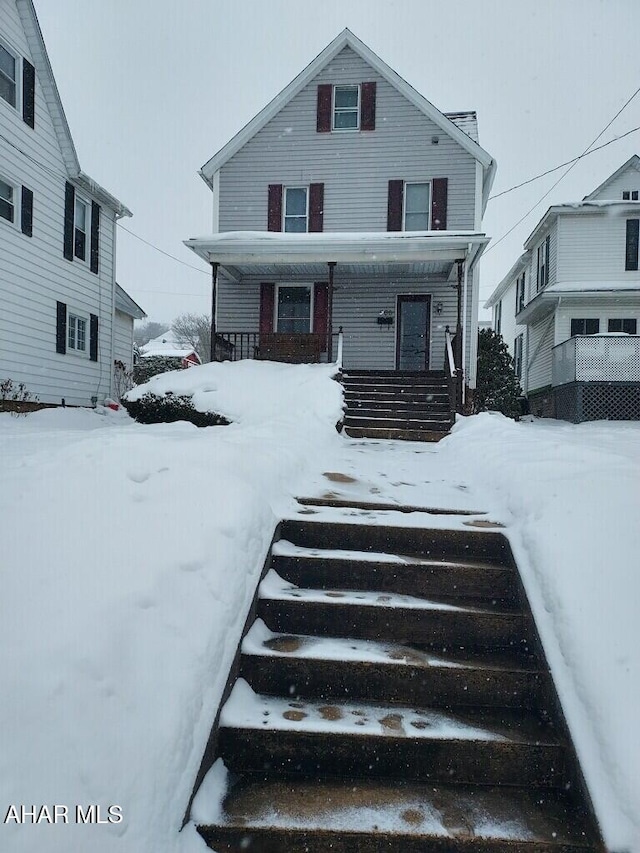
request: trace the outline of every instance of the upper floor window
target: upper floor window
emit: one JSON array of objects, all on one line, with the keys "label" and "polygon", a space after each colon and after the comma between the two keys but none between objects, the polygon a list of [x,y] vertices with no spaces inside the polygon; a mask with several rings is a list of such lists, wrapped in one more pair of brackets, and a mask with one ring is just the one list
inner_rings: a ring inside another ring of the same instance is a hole
[{"label": "upper floor window", "polygon": [[633,318],[612,318],[608,320],[608,332],[623,332],[632,335],[637,335],[637,319]]},{"label": "upper floor window", "polygon": [[627,190],[622,192],[622,199],[624,200],[639,201],[639,190]]},{"label": "upper floor window", "polygon": [[405,183],[404,216],[403,230],[408,231],[428,231],[430,227],[431,191],[430,183],[427,182],[423,183]]},{"label": "upper floor window", "polygon": [[357,84],[348,86],[335,86],[333,90],[333,130],[355,130],[359,129],[360,108],[359,104],[360,100],[360,88]]},{"label": "upper floor window", "polygon": [[640,219],[628,219],[626,222],[626,239],[625,262],[625,271],[638,271],[639,251],[640,223]]},{"label": "upper floor window", "polygon": [[495,307],[494,322],[494,330],[496,334],[501,334],[502,304],[502,299],[496,303]]},{"label": "upper floor window", "polygon": [[283,225],[284,232],[308,232],[308,187],[286,187],[285,191]]},{"label": "upper floor window", "polygon": [[550,245],[550,235],[548,235],[538,248],[537,253],[537,290],[539,291],[546,287],[549,281],[549,267]]},{"label": "upper floor window", "polygon": [[15,191],[13,186],[0,178],[0,217],[12,223],[16,222],[16,204]]},{"label": "upper floor window", "polygon": [[571,337],[578,335],[593,335],[599,333],[600,326],[600,322],[598,318],[571,318]]},{"label": "upper floor window", "polygon": [[523,310],[525,303],[526,271],[523,271],[516,281],[516,313],[517,313]]},{"label": "upper floor window", "polygon": [[86,260],[86,249],[89,220],[89,208],[87,203],[76,197],[75,202],[74,225],[74,256],[82,260]]},{"label": "upper floor window", "polygon": [[18,74],[18,57],[0,42],[0,96],[14,108],[17,106]]}]

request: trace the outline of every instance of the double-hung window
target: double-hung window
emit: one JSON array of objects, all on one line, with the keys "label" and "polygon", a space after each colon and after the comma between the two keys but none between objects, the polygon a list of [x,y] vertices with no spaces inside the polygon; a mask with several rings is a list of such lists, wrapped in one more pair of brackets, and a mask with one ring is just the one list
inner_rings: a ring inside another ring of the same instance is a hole
[{"label": "double-hung window", "polygon": [[404,215],[403,230],[408,231],[428,231],[430,227],[431,187],[429,182],[422,183],[405,183],[404,192]]},{"label": "double-hung window", "polygon": [[285,193],[283,219],[283,230],[286,232],[294,232],[303,233],[308,231],[308,187],[285,187]]},{"label": "double-hung window", "polygon": [[18,99],[18,57],[12,52],[2,43],[0,43],[0,97],[16,109]]},{"label": "double-hung window", "polygon": [[278,285],[277,292],[276,332],[300,334],[308,334],[311,330],[312,306],[312,289],[310,285]]},{"label": "double-hung window", "polygon": [[571,318],[571,337],[578,335],[593,335],[599,333],[600,326],[600,322],[598,318]]},{"label": "double-hung window", "polygon": [[537,290],[539,291],[546,287],[549,281],[549,266],[550,244],[550,235],[548,235],[538,248],[537,253]]},{"label": "double-hung window", "polygon": [[501,334],[502,305],[502,300],[500,300],[495,304],[494,321],[494,330],[496,334]]},{"label": "double-hung window", "polygon": [[75,257],[82,260],[86,260],[87,235],[89,222],[89,208],[87,203],[76,197],[75,202],[74,225],[74,253]]},{"label": "double-hung window", "polygon": [[12,223],[16,223],[16,196],[14,187],[0,177],[0,217]]},{"label": "double-hung window", "polygon": [[69,312],[67,320],[67,328],[68,336],[67,345],[69,350],[74,350],[78,352],[85,353],[87,348],[87,322],[86,318],[77,315]]},{"label": "double-hung window", "polygon": [[333,88],[333,119],[332,124],[333,130],[358,130],[360,122],[360,85],[340,85]]},{"label": "double-hung window", "polygon": [[523,271],[520,277],[518,277],[516,284],[516,314],[523,310],[525,303],[526,271]]}]

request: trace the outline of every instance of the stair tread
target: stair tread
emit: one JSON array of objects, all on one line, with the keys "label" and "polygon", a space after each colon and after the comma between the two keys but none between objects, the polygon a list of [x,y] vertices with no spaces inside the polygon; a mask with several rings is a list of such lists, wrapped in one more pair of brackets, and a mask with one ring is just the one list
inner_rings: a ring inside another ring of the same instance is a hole
[{"label": "stair tread", "polygon": [[353,663],[374,663],[397,667],[402,666],[429,669],[481,670],[488,672],[522,672],[539,673],[543,672],[532,660],[528,661],[508,651],[472,655],[468,650],[445,649],[438,653],[415,646],[389,641],[366,640],[335,636],[319,636],[271,632],[261,620],[256,620],[244,639],[241,647],[243,656],[277,657],[286,659],[297,658],[303,660],[343,661]]},{"label": "stair tread", "polygon": [[221,713],[220,728],[313,735],[321,737],[343,737],[392,741],[409,741],[415,745],[420,741],[446,741],[483,742],[556,748],[561,742],[552,729],[542,725],[538,717],[528,712],[500,710],[459,711],[452,713],[440,709],[422,708],[385,703],[369,703],[355,700],[323,702],[260,694],[255,693],[244,680],[238,679]]},{"label": "stair tread", "polygon": [[339,835],[347,834],[445,840],[471,842],[476,839],[531,843],[545,843],[551,846],[570,845],[580,849],[593,849],[582,821],[577,820],[569,800],[563,794],[552,792],[532,792],[518,788],[490,788],[346,779],[340,780],[274,779],[244,776],[227,794],[217,816],[217,826],[236,827],[246,833],[258,829],[302,830]]}]

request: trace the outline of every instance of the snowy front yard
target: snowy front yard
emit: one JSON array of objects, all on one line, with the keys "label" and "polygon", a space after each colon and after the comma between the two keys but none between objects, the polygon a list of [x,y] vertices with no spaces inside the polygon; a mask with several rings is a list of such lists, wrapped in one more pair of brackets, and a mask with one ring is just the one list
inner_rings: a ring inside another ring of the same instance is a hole
[{"label": "snowy front yard", "polygon": [[[332,494],[344,498],[486,511],[490,520],[502,522],[518,560],[603,829],[612,849],[640,851],[640,749],[637,708],[640,692],[639,593],[640,425],[596,423],[576,426],[550,421],[517,424],[492,414],[462,420],[439,445],[348,440],[334,431],[340,412],[340,390],[327,367],[242,364],[198,367],[181,374],[179,382],[199,385],[200,404],[233,419],[232,426],[200,429],[185,423],[142,427],[121,413],[68,410],[45,411],[19,418],[0,414],[0,527],[2,535],[0,651],[4,682],[0,704],[0,803],[3,821],[10,806],[67,805],[68,821],[0,825],[0,849],[17,853],[85,849],[131,853],[194,853],[206,849],[191,825],[178,832],[215,713],[277,519],[298,512],[294,496]],[[75,807],[100,806],[103,824],[76,824]],[[326,478],[325,472],[341,472],[354,482]],[[402,523],[417,525],[419,517],[410,513]],[[120,806],[109,823],[108,807]]]}]

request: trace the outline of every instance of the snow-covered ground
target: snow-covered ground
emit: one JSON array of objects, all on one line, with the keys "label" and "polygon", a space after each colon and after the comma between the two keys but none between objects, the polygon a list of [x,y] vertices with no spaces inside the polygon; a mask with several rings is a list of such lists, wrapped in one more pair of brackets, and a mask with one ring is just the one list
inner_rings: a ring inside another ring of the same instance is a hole
[{"label": "snow-covered ground", "polygon": [[[44,411],[19,418],[0,414],[0,528],[1,538],[0,655],[4,683],[0,699],[0,805],[3,821],[10,806],[66,805],[69,823],[0,823],[0,849],[20,853],[55,853],[78,849],[132,853],[203,853],[205,848],[191,825],[178,833],[197,769],[277,519],[298,512],[295,496],[331,494],[342,498],[486,511],[484,518],[503,523],[520,565],[610,849],[640,851],[640,742],[637,736],[640,689],[640,632],[635,611],[639,597],[640,424],[599,423],[576,426],[549,421],[516,424],[494,414],[460,420],[449,438],[437,445],[350,441],[335,433],[341,394],[327,367],[238,363],[200,367],[154,380],[157,390],[196,391],[197,404],[231,417],[232,426],[200,429],[184,423],[143,427],[120,413],[73,410]],[[78,826],[75,806],[99,805],[105,822],[109,805],[121,807],[122,821]],[[399,524],[424,523],[421,515],[383,513]]]}]

